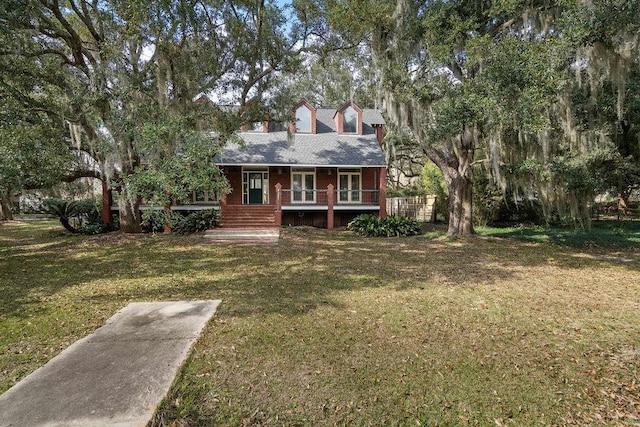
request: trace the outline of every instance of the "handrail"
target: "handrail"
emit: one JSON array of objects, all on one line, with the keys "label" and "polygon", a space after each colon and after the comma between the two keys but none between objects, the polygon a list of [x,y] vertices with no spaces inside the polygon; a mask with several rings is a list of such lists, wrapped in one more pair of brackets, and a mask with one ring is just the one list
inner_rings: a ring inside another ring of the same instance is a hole
[{"label": "handrail", "polygon": [[[282,206],[304,205],[311,205],[328,206],[328,190],[324,189],[304,190],[281,189],[281,202]],[[380,190],[333,190],[333,200],[335,205],[379,205]]]},{"label": "handrail", "polygon": [[304,190],[282,189],[281,192],[281,202],[283,206],[296,205],[317,205],[326,206],[328,203],[327,190],[316,189],[312,190]]}]

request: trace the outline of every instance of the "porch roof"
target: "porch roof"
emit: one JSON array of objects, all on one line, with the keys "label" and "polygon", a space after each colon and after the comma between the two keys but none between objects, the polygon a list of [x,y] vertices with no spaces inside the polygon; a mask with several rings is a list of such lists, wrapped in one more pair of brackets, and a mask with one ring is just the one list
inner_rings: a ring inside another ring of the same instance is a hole
[{"label": "porch roof", "polygon": [[265,133],[243,133],[239,135],[246,144],[229,143],[221,149],[215,159],[216,163],[222,166],[229,165],[315,166],[352,167],[386,167],[386,160],[374,133],[359,135],[342,135],[332,132],[313,134],[289,134],[285,131]]}]

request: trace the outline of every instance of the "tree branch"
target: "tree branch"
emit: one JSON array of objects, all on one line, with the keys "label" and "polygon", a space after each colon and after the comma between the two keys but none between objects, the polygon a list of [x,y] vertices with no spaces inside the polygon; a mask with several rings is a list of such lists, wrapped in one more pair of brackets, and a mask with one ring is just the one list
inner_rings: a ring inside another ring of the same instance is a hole
[{"label": "tree branch", "polygon": [[86,2],[82,0],[82,11],[80,11],[76,4],[74,0],[69,0],[70,4],[73,9],[78,16],[85,25],[98,45],[103,41],[103,37],[97,32],[93,23],[89,17],[89,12],[86,6]]},{"label": "tree branch", "polygon": [[104,181],[103,174],[96,170],[81,169],[77,169],[69,172],[60,178],[62,182],[73,182],[81,178],[95,178]]}]

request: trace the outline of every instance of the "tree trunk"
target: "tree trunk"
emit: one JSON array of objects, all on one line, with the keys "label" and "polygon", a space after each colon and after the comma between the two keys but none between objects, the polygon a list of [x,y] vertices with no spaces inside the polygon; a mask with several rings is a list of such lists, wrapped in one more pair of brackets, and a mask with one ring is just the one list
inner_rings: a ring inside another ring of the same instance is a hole
[{"label": "tree trunk", "polygon": [[618,220],[621,220],[621,215],[626,216],[630,214],[629,205],[629,200],[631,195],[631,191],[628,187],[624,187],[623,188],[621,184],[618,196]]},{"label": "tree trunk", "polygon": [[111,212],[111,206],[113,201],[112,198],[112,191],[104,180],[102,180],[102,214],[101,219],[103,224],[108,225],[109,227],[113,226],[113,218]]},{"label": "tree trunk", "polygon": [[447,235],[451,237],[464,237],[474,235],[472,212],[473,182],[471,170],[463,174],[457,169],[452,171],[449,167],[448,171],[451,175],[451,179],[447,180],[447,184],[449,195],[449,222]]},{"label": "tree trunk", "polygon": [[4,190],[0,196],[0,220],[13,220],[13,215],[11,207],[12,207],[11,200],[11,189],[6,189],[8,190]]},{"label": "tree trunk", "polygon": [[442,150],[426,149],[425,153],[442,171],[447,185],[449,200],[449,222],[447,236],[452,237],[467,237],[475,234],[473,226],[473,170],[472,166],[475,154],[475,143],[477,131],[473,128],[464,130],[458,138],[443,143]]},{"label": "tree trunk", "polygon": [[164,224],[164,228],[163,233],[166,234],[171,234],[172,232],[171,223],[170,225],[169,220],[171,213],[171,204],[168,204],[164,206],[164,211],[166,220]]},{"label": "tree trunk", "polygon": [[140,212],[139,208],[140,202],[138,198],[134,196],[129,197],[128,192],[124,186],[120,192],[120,196],[118,200],[118,204],[120,216],[120,231],[124,233],[141,233],[142,229]]}]

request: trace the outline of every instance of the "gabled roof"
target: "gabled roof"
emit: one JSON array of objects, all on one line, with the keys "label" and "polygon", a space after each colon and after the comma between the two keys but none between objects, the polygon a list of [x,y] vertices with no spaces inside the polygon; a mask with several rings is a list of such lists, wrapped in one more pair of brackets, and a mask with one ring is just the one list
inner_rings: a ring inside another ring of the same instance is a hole
[{"label": "gabled roof", "polygon": [[218,165],[287,166],[311,166],[356,167],[362,166],[377,167],[386,166],[386,159],[379,145],[373,125],[381,125],[385,122],[378,110],[363,109],[363,120],[362,135],[340,135],[336,132],[334,117],[337,109],[317,108],[316,113],[317,134],[289,134],[285,131],[265,133],[240,133],[240,137],[244,142],[244,146],[234,143],[229,143],[221,149],[215,160]]}]

